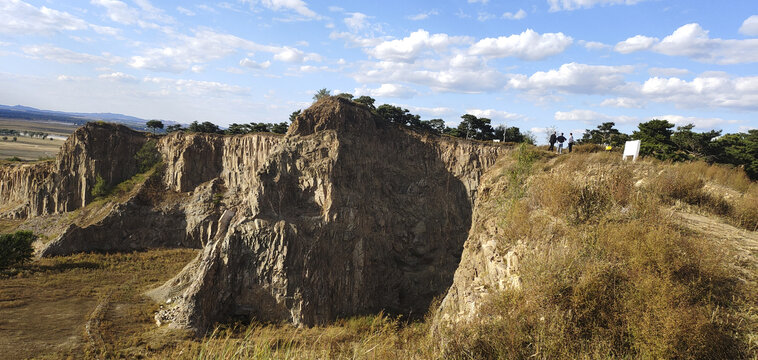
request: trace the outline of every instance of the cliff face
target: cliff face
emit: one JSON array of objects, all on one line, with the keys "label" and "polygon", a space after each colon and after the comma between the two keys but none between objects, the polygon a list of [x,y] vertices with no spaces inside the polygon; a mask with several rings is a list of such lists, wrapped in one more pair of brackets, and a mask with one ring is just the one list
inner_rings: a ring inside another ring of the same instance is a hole
[{"label": "cliff face", "polygon": [[415,133],[384,122],[365,108],[343,99],[331,98],[319,102],[299,116],[285,137],[268,134],[236,136],[175,133],[156,140],[165,165],[163,172],[137,184],[129,194],[100,206],[97,210],[86,207],[94,178],[99,174],[113,185],[137,173],[133,155],[149,138],[145,135],[116,127],[105,135],[99,125],[87,125],[72,137],[55,163],[2,168],[0,189],[9,189],[0,211],[25,216],[81,209],[77,216],[88,218],[74,223],[40,253],[44,256],[63,255],[81,251],[119,251],[155,247],[203,247],[203,253],[176,277],[150,294],[161,302],[172,298],[172,306],[155,315],[157,320],[201,331],[216,322],[235,315],[307,325],[324,323],[339,317],[384,311],[422,315],[434,297],[443,293],[452,282],[471,223],[472,208],[482,174],[507,149],[499,145]]},{"label": "cliff face", "polygon": [[83,207],[93,199],[90,193],[99,174],[108,184],[117,184],[129,178],[136,173],[137,165],[133,155],[148,141],[145,135],[120,125],[90,123],[73,133],[65,143],[54,162],[0,167],[0,216],[19,218],[71,211]]},{"label": "cliff face", "polygon": [[287,136],[268,158],[258,174],[250,179],[250,194],[240,208],[228,213],[229,223],[226,234],[220,233],[204,250],[203,254],[174,279],[152,294],[160,299],[172,298],[174,306],[164,310],[156,316],[159,323],[172,322],[174,326],[201,330],[229,316],[251,316],[260,320],[283,321],[306,325],[321,324],[340,317],[386,310],[394,313],[423,314],[434,297],[444,292],[451,283],[471,221],[471,208],[480,175],[503,151],[503,147],[415,134],[385,123],[360,106],[337,99],[327,99],[306,110],[293,124]]}]

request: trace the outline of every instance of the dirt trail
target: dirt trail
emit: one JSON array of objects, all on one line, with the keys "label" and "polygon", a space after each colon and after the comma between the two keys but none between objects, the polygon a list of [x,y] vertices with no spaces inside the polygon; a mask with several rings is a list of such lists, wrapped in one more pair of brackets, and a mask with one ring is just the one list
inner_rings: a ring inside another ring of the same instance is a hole
[{"label": "dirt trail", "polygon": [[708,217],[696,214],[677,211],[674,213],[681,218],[684,225],[693,230],[710,237],[714,240],[726,246],[734,252],[735,258],[734,268],[740,273],[740,277],[745,280],[753,283],[758,282],[758,232],[750,231],[732,226],[715,217]]}]

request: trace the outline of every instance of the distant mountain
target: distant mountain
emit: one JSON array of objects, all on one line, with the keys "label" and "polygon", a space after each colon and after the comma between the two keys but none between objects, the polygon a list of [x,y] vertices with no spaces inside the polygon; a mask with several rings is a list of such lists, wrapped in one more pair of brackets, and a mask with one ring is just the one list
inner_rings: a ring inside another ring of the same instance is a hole
[{"label": "distant mountain", "polygon": [[[144,130],[145,124],[148,120],[127,115],[110,113],[81,113],[69,112],[46,110],[42,110],[31,107],[19,105],[12,106],[0,105],[0,118],[7,118],[28,120],[49,121],[54,121],[82,125],[90,121],[102,121],[118,123],[128,126],[135,129]],[[166,125],[179,124],[176,122],[165,120],[160,120]]]}]

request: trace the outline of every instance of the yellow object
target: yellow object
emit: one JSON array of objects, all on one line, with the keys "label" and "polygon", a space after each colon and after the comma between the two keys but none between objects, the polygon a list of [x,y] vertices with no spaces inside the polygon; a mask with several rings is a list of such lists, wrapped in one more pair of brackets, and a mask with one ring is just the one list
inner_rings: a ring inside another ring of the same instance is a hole
[{"label": "yellow object", "polygon": [[606,151],[610,151],[612,148],[612,146],[611,145],[607,145],[605,148]]}]

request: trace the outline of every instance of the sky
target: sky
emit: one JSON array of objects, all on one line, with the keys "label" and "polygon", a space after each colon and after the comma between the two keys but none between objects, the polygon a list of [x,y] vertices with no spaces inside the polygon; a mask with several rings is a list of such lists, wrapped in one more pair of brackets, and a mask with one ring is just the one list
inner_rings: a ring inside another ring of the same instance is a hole
[{"label": "sky", "polygon": [[695,130],[721,129],[728,133],[758,128],[758,1],[754,0],[533,0],[343,1],[281,0],[171,1],[144,0],[38,1],[0,0],[0,104],[31,106],[49,110],[120,113],[148,119],[161,119],[181,122],[208,121],[224,126],[234,123],[285,122],[293,111],[310,106],[313,94],[321,88],[376,98],[377,102],[401,106],[424,119],[441,118],[454,127],[465,113],[492,119],[493,125],[515,126],[532,132],[542,141],[547,127],[576,134],[611,120],[624,132],[632,132],[640,122],[664,118],[678,125],[695,124]]}]

